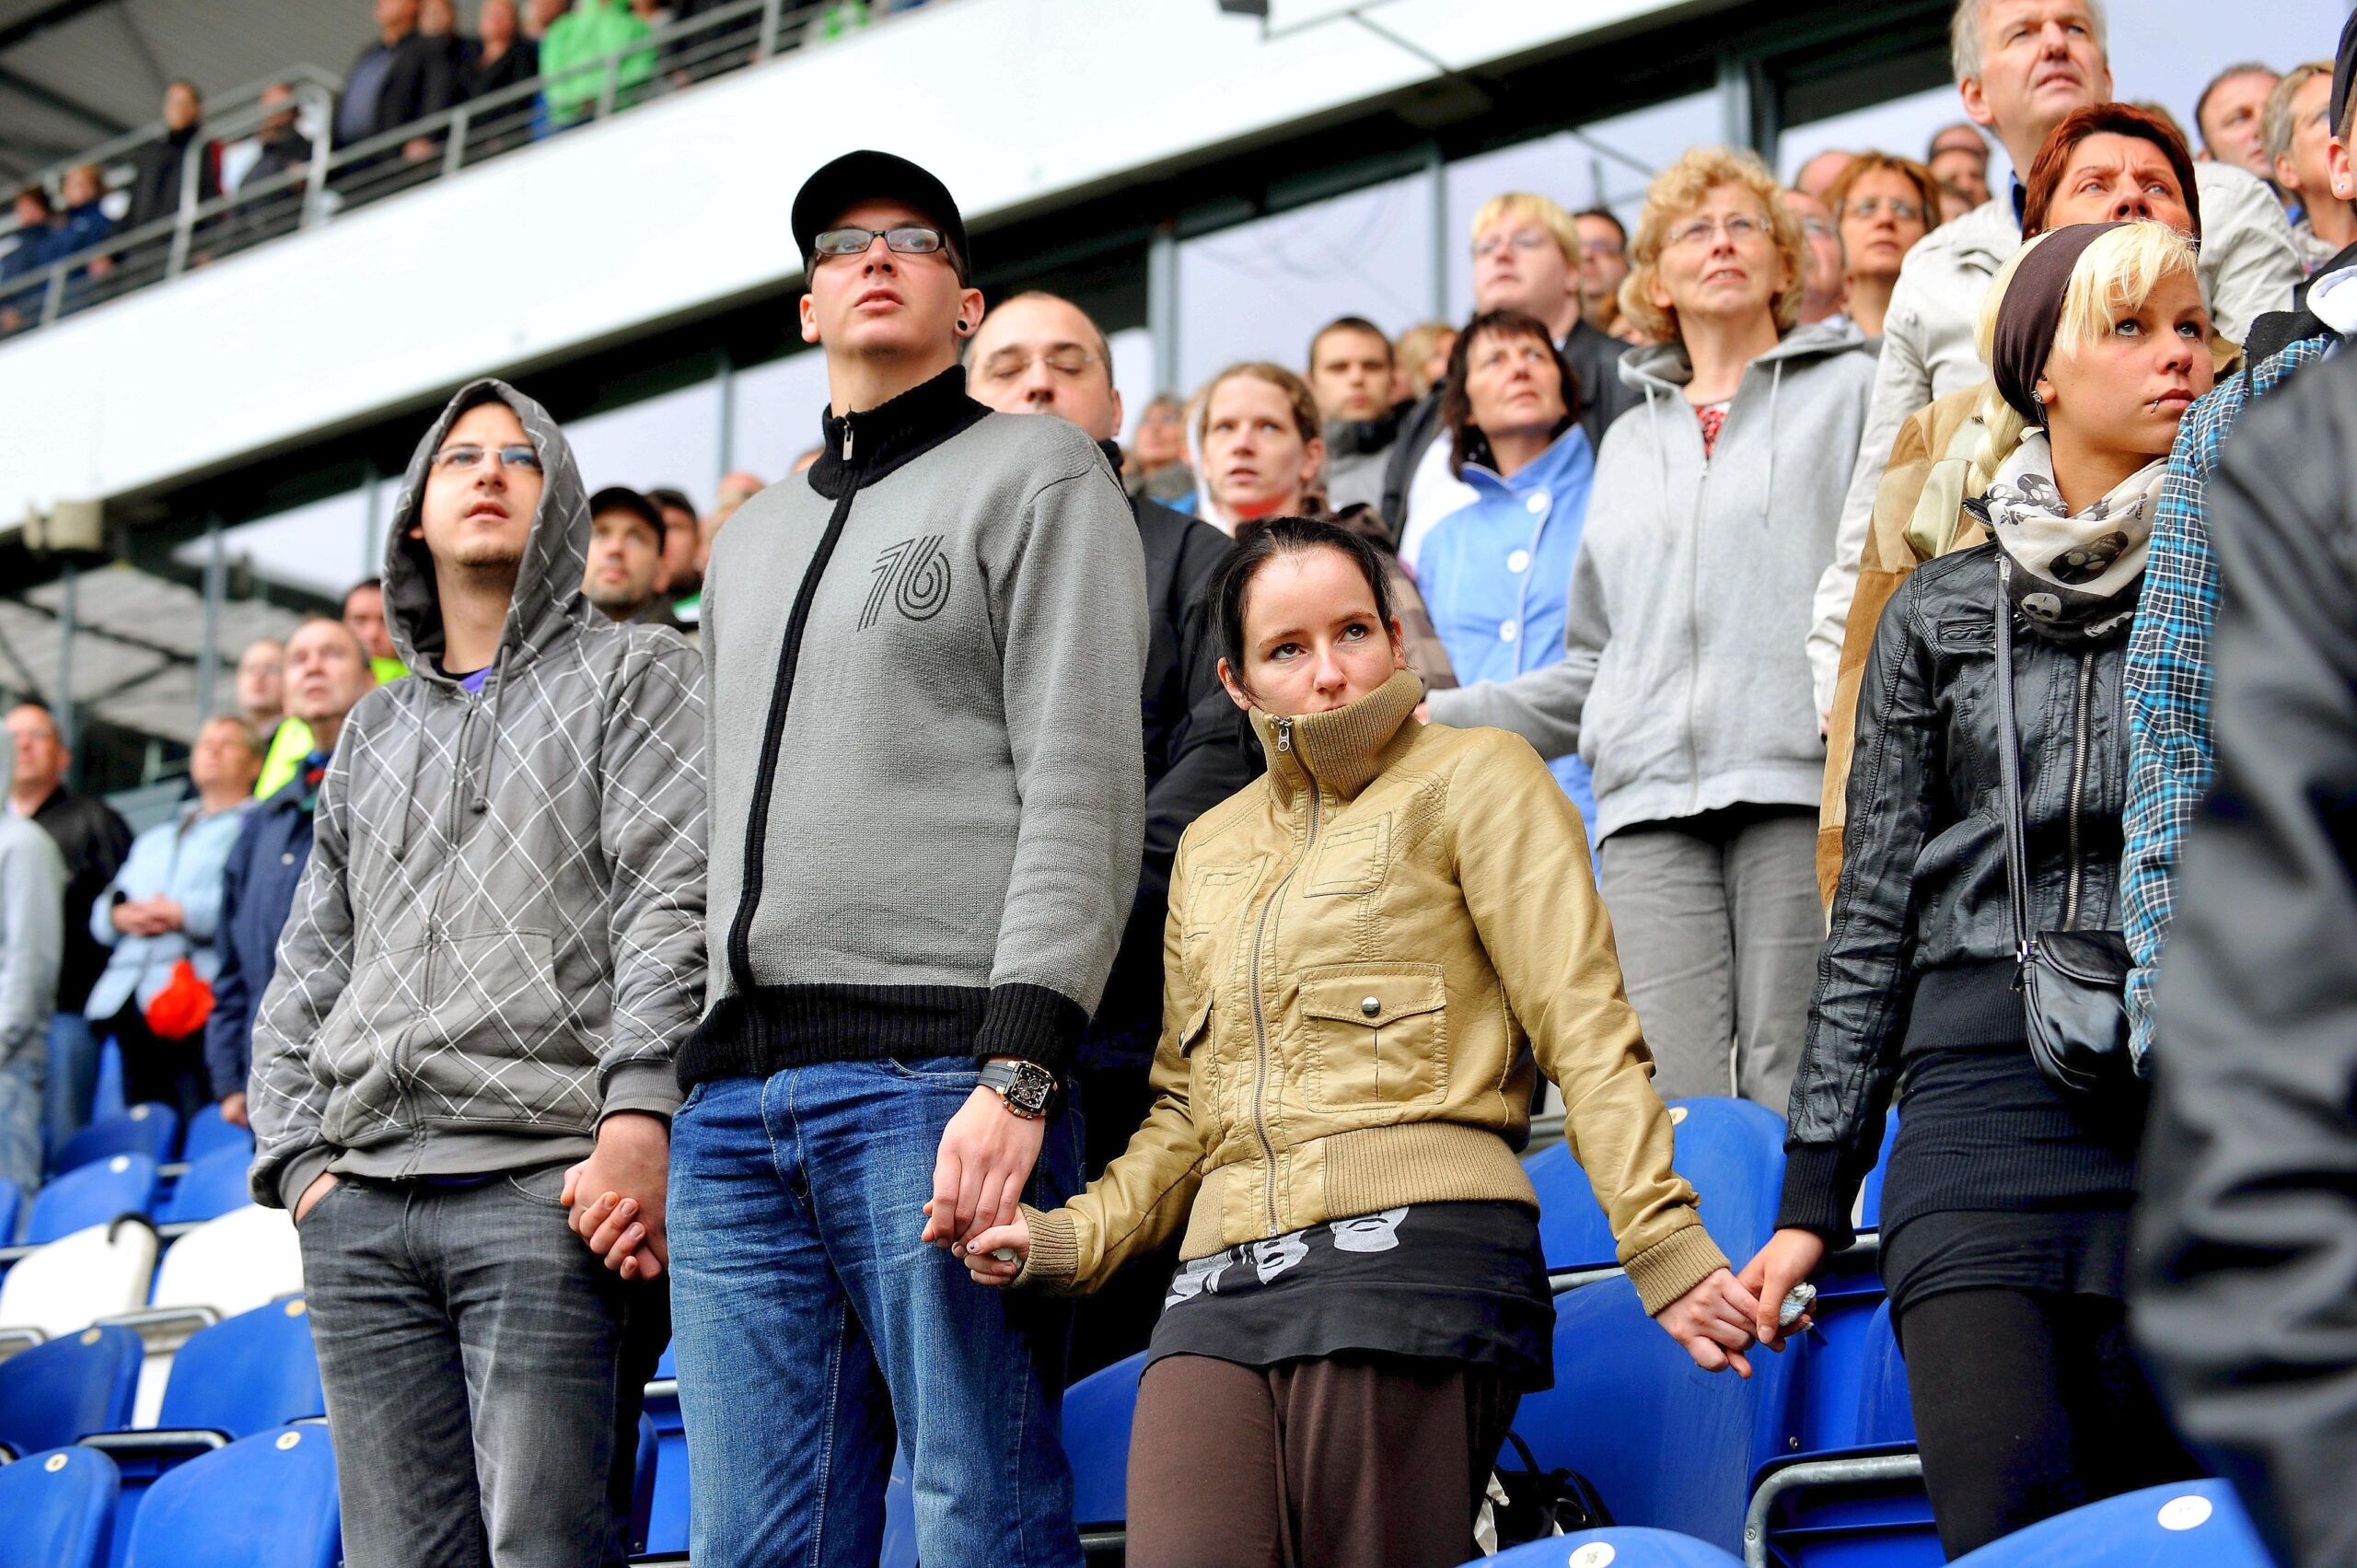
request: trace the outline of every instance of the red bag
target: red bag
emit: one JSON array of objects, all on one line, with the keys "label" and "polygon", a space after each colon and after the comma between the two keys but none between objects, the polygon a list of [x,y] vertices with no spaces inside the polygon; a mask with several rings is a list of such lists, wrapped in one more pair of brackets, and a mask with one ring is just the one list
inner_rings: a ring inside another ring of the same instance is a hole
[{"label": "red bag", "polygon": [[149,1028],[158,1039],[171,1040],[184,1040],[203,1030],[214,1009],[215,1000],[212,987],[195,970],[186,958],[177,960],[167,984],[147,1004],[143,1013]]}]

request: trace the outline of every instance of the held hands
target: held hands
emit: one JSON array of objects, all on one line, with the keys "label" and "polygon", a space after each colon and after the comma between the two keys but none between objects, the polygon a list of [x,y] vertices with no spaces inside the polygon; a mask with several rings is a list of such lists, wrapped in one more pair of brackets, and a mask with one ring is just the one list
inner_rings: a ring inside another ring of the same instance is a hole
[{"label": "held hands", "polygon": [[[1826,1251],[1824,1240],[1813,1232],[1795,1228],[1779,1229],[1744,1268],[1739,1279],[1754,1302],[1753,1319],[1758,1339],[1773,1349],[1782,1351],[1787,1332],[1776,1325],[1780,1310],[1789,1292],[1820,1266]],[[1794,1328],[1805,1328],[1810,1320],[1805,1316]]]},{"label": "held hands", "polygon": [[932,1198],[923,1207],[927,1218],[920,1240],[956,1249],[961,1244],[970,1246],[984,1230],[1014,1225],[1019,1217],[1018,1202],[1039,1156],[1044,1138],[1045,1121],[1015,1116],[995,1090],[978,1086],[946,1127],[937,1156]]},{"label": "held hands", "polygon": [[1744,1352],[1756,1342],[1755,1327],[1759,1312],[1759,1304],[1728,1270],[1721,1267],[1655,1315],[1658,1324],[1683,1346],[1698,1365],[1714,1373],[1731,1365],[1747,1380],[1752,1373]]},{"label": "held hands", "polygon": [[665,1218],[668,1187],[668,1126],[661,1118],[645,1112],[617,1112],[607,1117],[598,1130],[596,1149],[588,1158],[567,1171],[560,1199],[571,1207],[568,1225],[624,1280],[644,1281],[657,1278],[668,1264],[668,1237]]},{"label": "held hands", "polygon": [[[963,1257],[974,1283],[1000,1289],[1012,1283],[1025,1266],[1031,1240],[1027,1218],[1018,1208],[1011,1223],[991,1226],[973,1236],[964,1244]],[[1012,1252],[1012,1257],[1002,1259],[994,1255],[1003,1250]]]}]

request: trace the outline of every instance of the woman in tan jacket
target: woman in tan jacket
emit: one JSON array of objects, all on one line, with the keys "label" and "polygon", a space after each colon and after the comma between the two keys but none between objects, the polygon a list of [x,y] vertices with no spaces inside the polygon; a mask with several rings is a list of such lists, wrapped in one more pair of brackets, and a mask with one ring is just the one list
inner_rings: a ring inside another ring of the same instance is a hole
[{"label": "woman in tan jacket", "polygon": [[1620,1255],[1645,1307],[1703,1367],[1744,1372],[1755,1307],[1698,1219],[1693,1191],[1671,1169],[1672,1130],[1620,973],[1578,815],[1535,750],[1509,733],[1414,723],[1422,685],[1406,668],[1379,559],[1365,542],[1331,525],[1285,517],[1249,530],[1213,585],[1227,691],[1249,714],[1271,764],[1262,780],[1202,816],[1179,846],[1166,938],[1168,978],[1155,1108],[1120,1158],[1067,1206],[968,1237],[967,1261],[979,1281],[1084,1293],[1184,1225],[1183,1263],[1155,1330],[1134,1424],[1129,1478],[1132,1563],[1454,1565],[1472,1554],[1471,1525],[1497,1448],[1522,1392],[1551,1384],[1551,1308],[1531,1186],[1519,1163],[1537,1072],[1562,1088],[1570,1141],[1614,1227]]}]

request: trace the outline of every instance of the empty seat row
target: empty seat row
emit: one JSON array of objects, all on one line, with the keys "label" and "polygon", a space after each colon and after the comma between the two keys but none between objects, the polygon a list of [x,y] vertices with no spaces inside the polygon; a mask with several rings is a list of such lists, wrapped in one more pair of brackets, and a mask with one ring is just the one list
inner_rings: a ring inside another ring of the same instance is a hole
[{"label": "empty seat row", "polygon": [[[145,1214],[163,1225],[204,1220],[251,1201],[246,1177],[252,1159],[251,1140],[243,1129],[228,1128],[227,1134],[193,1155],[168,1184],[161,1157],[142,1149],[111,1150],[62,1170],[26,1205],[12,1183],[0,1182],[0,1235],[35,1245],[122,1214]],[[142,1108],[168,1116],[164,1107]]]},{"label": "empty seat row", "polygon": [[99,1568],[111,1561],[127,1568],[334,1568],[341,1555],[335,1455],[324,1423],[305,1423],[258,1434],[207,1453],[157,1480],[133,1515],[122,1513],[122,1474],[109,1454],[88,1446],[63,1446],[30,1455],[0,1469],[0,1568]]}]

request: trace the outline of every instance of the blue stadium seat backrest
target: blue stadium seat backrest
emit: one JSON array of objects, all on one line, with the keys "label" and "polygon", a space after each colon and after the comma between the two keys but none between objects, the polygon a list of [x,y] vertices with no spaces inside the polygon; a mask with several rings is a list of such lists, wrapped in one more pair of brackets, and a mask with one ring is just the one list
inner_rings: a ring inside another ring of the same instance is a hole
[{"label": "blue stadium seat backrest", "polygon": [[1864,1250],[1833,1255],[1810,1277],[1820,1292],[1811,1312],[1814,1327],[1786,1354],[1795,1360],[1799,1452],[1813,1453],[1853,1447],[1863,1442],[1858,1430],[1861,1395],[1867,1369],[1868,1334],[1876,1312],[1887,1299],[1874,1251]]},{"label": "blue stadium seat backrest", "polygon": [[67,1139],[55,1153],[50,1165],[53,1173],[62,1174],[120,1154],[137,1154],[161,1164],[172,1156],[179,1130],[179,1118],[176,1110],[158,1102],[134,1105],[120,1115],[91,1122]]},{"label": "blue stadium seat backrest", "polygon": [[192,1160],[169,1194],[157,1207],[155,1216],[159,1224],[192,1223],[213,1219],[253,1202],[248,1181],[253,1154],[250,1145],[230,1143]]},{"label": "blue stadium seat backrest", "polygon": [[918,1568],[911,1468],[905,1446],[897,1448],[887,1483],[882,1537],[877,1568]]},{"label": "blue stadium seat backrest", "polygon": [[104,1120],[122,1114],[127,1108],[124,1092],[122,1053],[118,1040],[110,1035],[101,1043],[91,1114],[92,1120]]},{"label": "blue stadium seat backrest", "polygon": [[1889,1304],[1886,1301],[1877,1310],[1868,1326],[1860,1391],[1857,1444],[1869,1446],[1914,1443],[1916,1438],[1906,1365],[1894,1333]]},{"label": "blue stadium seat backrest", "polygon": [[680,1403],[676,1386],[676,1363],[668,1346],[661,1356],[643,1408],[656,1434],[654,1480],[646,1524],[646,1551],[687,1551],[690,1541],[689,1462]]},{"label": "blue stadium seat backrest", "polygon": [[1075,1522],[1083,1527],[1122,1523],[1126,1517],[1126,1473],[1132,1422],[1147,1353],[1142,1352],[1087,1376],[1064,1391],[1062,1412],[1062,1438],[1074,1476]]},{"label": "blue stadium seat backrest", "polygon": [[196,1333],[179,1350],[172,1363],[157,1424],[163,1429],[213,1430],[240,1438],[324,1413],[323,1391],[305,1303],[299,1298],[270,1304],[230,1318]]},{"label": "blue stadium seat backrest", "polygon": [[123,1427],[131,1422],[144,1346],[135,1332],[122,1327],[93,1328],[35,1346],[0,1362],[0,1442],[20,1454],[67,1445],[85,1434]]},{"label": "blue stadium seat backrest", "polygon": [[326,1424],[304,1423],[250,1436],[179,1466],[159,1478],[148,1491],[132,1525],[125,1568],[335,1568],[340,1553],[335,1458]]},{"label": "blue stadium seat backrest", "polygon": [[2226,1481],[2209,1480],[2151,1488],[2105,1500],[2035,1524],[1956,1560],[1953,1568],[2271,1568],[2271,1561]]},{"label": "blue stadium seat backrest", "polygon": [[81,1448],[60,1447],[29,1455],[0,1469],[0,1568],[93,1568],[102,1558],[118,1485],[115,1467],[105,1455]]},{"label": "blue stadium seat backrest", "polygon": [[15,1183],[5,1179],[0,1179],[0,1244],[14,1242],[22,1204],[21,1191]]},{"label": "blue stadium seat backrest", "polygon": [[1644,1311],[1630,1280],[1616,1276],[1557,1296],[1553,1388],[1525,1397],[1513,1424],[1543,1469],[1568,1468],[1593,1482],[1616,1524],[1673,1530],[1739,1552],[1749,1477],[1763,1458],[1788,1451],[1792,1357],[1763,1353],[1752,1356],[1753,1378],[1704,1372]]},{"label": "blue stadium seat backrest", "polygon": [[[1782,1177],[1783,1121],[1773,1112],[1749,1101],[1727,1098],[1701,1097],[1672,1103],[1674,1165],[1698,1192],[1702,1218],[1714,1239],[1738,1264],[1748,1259],[1772,1232]],[[1533,1156],[1524,1164],[1540,1197],[1542,1250],[1549,1269],[1555,1271],[1609,1266],[1616,1261],[1614,1238],[1585,1175],[1563,1144]]]},{"label": "blue stadium seat backrest", "polygon": [[659,1439],[654,1422],[642,1411],[639,1420],[633,1474],[632,1509],[629,1530],[633,1552],[644,1552],[651,1516],[656,1471],[656,1466]]},{"label": "blue stadium seat backrest", "polygon": [[1614,1527],[1530,1542],[1481,1560],[1482,1568],[1740,1568],[1740,1560],[1706,1542],[1674,1532],[1643,1527]]},{"label": "blue stadium seat backrest", "polygon": [[253,1137],[250,1130],[226,1122],[217,1104],[205,1106],[190,1122],[185,1132],[181,1157],[192,1164],[224,1148],[238,1147],[250,1155],[254,1147]]},{"label": "blue stadium seat backrest", "polygon": [[26,1238],[29,1243],[42,1244],[127,1214],[146,1214],[157,1180],[157,1161],[140,1154],[119,1154],[76,1168],[49,1182],[34,1200]]},{"label": "blue stadium seat backrest", "polygon": [[1884,1135],[1876,1161],[1863,1184],[1860,1229],[1878,1230],[1881,1223],[1881,1202],[1885,1179],[1898,1125],[1898,1116],[1894,1112],[1887,1117]]}]

